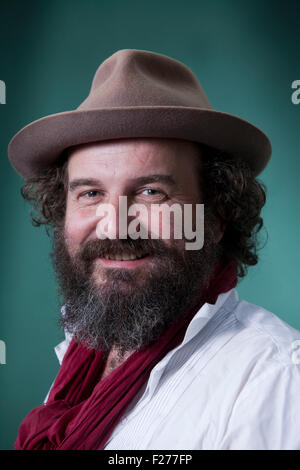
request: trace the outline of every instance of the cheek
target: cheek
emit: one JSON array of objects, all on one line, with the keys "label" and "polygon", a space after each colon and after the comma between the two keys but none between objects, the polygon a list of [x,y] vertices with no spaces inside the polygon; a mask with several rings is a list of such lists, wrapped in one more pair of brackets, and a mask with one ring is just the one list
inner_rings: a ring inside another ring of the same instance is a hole
[{"label": "cheek", "polygon": [[95,232],[97,223],[100,219],[96,217],[96,212],[95,208],[73,208],[72,206],[68,206],[66,211],[65,224],[65,235],[68,245],[76,249],[83,242],[88,238]]}]

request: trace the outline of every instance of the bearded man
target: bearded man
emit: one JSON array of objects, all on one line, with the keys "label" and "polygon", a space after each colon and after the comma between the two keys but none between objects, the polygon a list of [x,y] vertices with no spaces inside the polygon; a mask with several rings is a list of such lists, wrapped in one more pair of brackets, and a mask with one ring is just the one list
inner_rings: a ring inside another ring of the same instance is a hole
[{"label": "bearded man", "polygon": [[[196,76],[183,64],[167,56],[148,51],[124,49],[116,52],[98,67],[87,99],[75,110],[48,116],[25,127],[9,143],[9,157],[13,166],[26,180],[22,188],[23,197],[33,203],[32,219],[35,225],[44,224],[52,229],[53,243],[52,257],[63,303],[60,322],[67,337],[56,349],[61,367],[44,403],[30,412],[21,424],[15,445],[16,449],[88,450],[105,449],[300,449],[300,371],[295,349],[300,333],[271,312],[238,298],[235,288],[239,279],[246,275],[248,266],[257,264],[258,233],[264,223],[260,214],[265,201],[265,187],[256,178],[267,164],[271,154],[270,140],[260,129],[237,117],[213,110]],[[181,208],[184,216],[178,226],[198,228],[197,208],[204,204],[203,244],[197,249],[188,249],[186,232],[180,237],[175,236],[175,217],[161,218],[154,231],[151,209],[156,205]],[[138,204],[145,216],[138,220],[135,236],[130,236],[129,226],[133,219],[133,211],[126,214],[126,234],[120,232],[122,197],[130,207]],[[105,204],[114,209],[99,232],[99,211]],[[165,227],[171,236],[162,237]],[[187,216],[185,206],[193,207]]]}]

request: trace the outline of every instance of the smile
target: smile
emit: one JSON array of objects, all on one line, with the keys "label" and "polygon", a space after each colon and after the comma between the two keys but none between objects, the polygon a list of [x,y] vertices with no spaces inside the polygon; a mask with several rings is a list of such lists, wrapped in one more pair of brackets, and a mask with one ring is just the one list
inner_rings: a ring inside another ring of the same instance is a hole
[{"label": "smile", "polygon": [[131,254],[123,253],[112,255],[114,254],[108,254],[104,255],[104,258],[107,260],[128,261],[141,259],[149,255],[141,252],[137,252],[136,254]]},{"label": "smile", "polygon": [[122,253],[124,254],[108,255],[108,254],[98,258],[98,259],[103,266],[110,268],[123,268],[130,269],[135,268],[144,264],[151,258],[151,254],[130,254]]}]

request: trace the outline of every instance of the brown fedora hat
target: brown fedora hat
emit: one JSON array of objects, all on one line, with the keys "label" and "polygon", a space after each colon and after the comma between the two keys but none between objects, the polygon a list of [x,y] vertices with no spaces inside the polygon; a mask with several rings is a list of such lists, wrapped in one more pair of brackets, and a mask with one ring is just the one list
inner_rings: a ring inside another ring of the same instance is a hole
[{"label": "brown fedora hat", "polygon": [[182,63],[165,55],[143,50],[124,49],[116,52],[103,62],[96,71],[89,94],[77,109],[46,116],[31,123],[19,131],[11,140],[8,147],[9,160],[16,171],[25,178],[36,175],[39,171],[55,164],[64,149],[68,147],[85,143],[115,139],[147,137],[174,138],[198,142],[230,153],[233,157],[246,160],[256,176],[266,167],[271,155],[271,145],[269,139],[261,130],[245,120],[230,114],[213,110],[197,78],[189,68]]}]

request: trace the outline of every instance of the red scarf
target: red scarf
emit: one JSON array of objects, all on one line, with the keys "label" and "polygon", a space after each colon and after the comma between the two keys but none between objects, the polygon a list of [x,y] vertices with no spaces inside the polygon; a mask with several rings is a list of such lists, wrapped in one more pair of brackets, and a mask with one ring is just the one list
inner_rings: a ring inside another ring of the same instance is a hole
[{"label": "red scarf", "polygon": [[[64,357],[58,374],[50,392],[47,403],[32,410],[20,425],[19,432],[15,445],[15,450],[67,450],[71,449],[82,450],[95,450],[103,448],[130,403],[143,385],[148,379],[152,369],[170,351],[182,342],[189,323],[204,303],[198,303],[189,309],[179,322],[169,327],[158,341],[144,349],[134,352],[127,360],[101,381],[99,377],[104,365],[103,352],[90,350],[72,340]],[[225,264],[219,263],[216,267],[206,290],[205,301],[209,303],[215,303],[219,294],[226,292],[237,285],[237,273],[236,266],[231,263]]]}]

